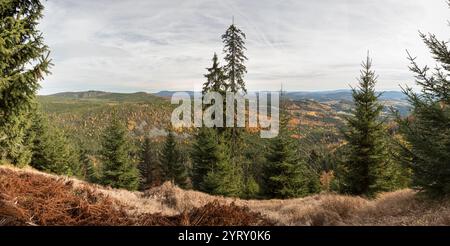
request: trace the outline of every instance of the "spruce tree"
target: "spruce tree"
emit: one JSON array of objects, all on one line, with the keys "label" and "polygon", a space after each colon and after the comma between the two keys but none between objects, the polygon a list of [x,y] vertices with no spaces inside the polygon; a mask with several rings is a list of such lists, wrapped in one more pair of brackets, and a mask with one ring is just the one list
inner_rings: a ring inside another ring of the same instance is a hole
[{"label": "spruce tree", "polygon": [[262,183],[262,171],[266,158],[265,160],[266,155],[265,150],[267,145],[268,139],[261,139],[259,132],[244,132],[242,137],[244,141],[243,146],[243,160],[241,164],[242,166],[243,185],[242,198],[247,199],[257,198],[260,194],[261,190],[260,184]]},{"label": "spruce tree", "polygon": [[415,74],[416,82],[421,88],[421,93],[416,93],[410,88],[403,89],[413,107],[410,118],[402,119],[399,118],[400,128],[406,140],[402,146],[404,151],[403,156],[413,171],[413,185],[418,189],[423,189],[429,194],[435,196],[444,196],[450,194],[450,100],[450,50],[446,41],[441,41],[433,34],[426,35],[421,33],[420,36],[428,48],[437,64],[435,69],[431,70],[428,66],[420,67],[417,63],[415,58],[408,54],[411,63],[410,70]]},{"label": "spruce tree", "polygon": [[181,153],[178,147],[176,142],[175,137],[172,131],[169,131],[169,133],[164,144],[161,155],[161,164],[165,172],[165,179],[172,182],[177,185],[184,188],[187,184],[187,170]]},{"label": "spruce tree", "polygon": [[358,88],[354,89],[352,93],[355,106],[352,116],[347,117],[347,129],[344,133],[345,138],[348,143],[346,147],[348,151],[344,163],[344,192],[357,195],[364,195],[373,196],[378,192],[390,190],[394,188],[392,182],[395,163],[389,153],[389,146],[386,140],[386,128],[382,119],[380,118],[383,107],[378,101],[379,95],[375,90],[377,78],[374,72],[371,68],[372,62],[368,55],[366,62],[363,62]]},{"label": "spruce tree", "polygon": [[[213,63],[211,68],[207,68],[208,73],[204,75],[207,81],[203,84],[202,93],[203,97],[207,92],[216,92],[221,94],[225,99],[227,87],[226,81],[226,77],[222,68],[219,63],[218,58],[215,52],[212,61]],[[215,128],[218,133],[222,134],[225,132],[225,128],[224,127],[220,128]],[[223,118],[223,123],[225,123],[226,115],[224,111]],[[223,105],[224,109],[226,108],[226,103],[224,100]],[[207,109],[204,105],[203,110]]]},{"label": "spruce tree", "polygon": [[33,116],[32,121],[32,125],[29,131],[33,133],[32,144],[32,151],[31,166],[39,170],[53,173],[61,175],[78,176],[82,176],[82,167],[80,161],[80,156],[79,151],[64,133],[63,131],[52,125],[48,120],[41,112],[37,111]]},{"label": "spruce tree", "polygon": [[216,161],[204,179],[202,186],[203,190],[211,194],[218,195],[237,197],[242,196],[242,180],[241,176],[236,174],[236,171],[233,166],[231,162],[229,145],[225,141],[225,137],[220,137],[220,138],[213,154]]},{"label": "spruce tree", "polygon": [[25,141],[25,135],[27,130],[30,126],[30,113],[37,89],[39,88],[39,82],[47,74],[50,63],[48,56],[49,51],[48,47],[44,44],[42,34],[38,29],[39,21],[42,17],[42,13],[44,8],[42,4],[39,0],[8,0],[0,2],[0,121],[0,164],[5,161],[11,162],[16,165],[26,165],[30,160],[29,147]]},{"label": "spruce tree", "polygon": [[318,191],[318,176],[306,163],[306,162],[300,159],[295,151],[295,147],[292,139],[288,136],[279,136],[271,140],[268,148],[267,161],[263,170],[263,192],[267,198],[279,198],[284,199],[289,198],[302,197]]},{"label": "spruce tree", "polygon": [[225,136],[218,133],[215,129],[207,128],[200,128],[196,136],[191,153],[192,163],[193,161],[192,182],[194,188],[211,194],[237,197],[242,195],[242,182],[241,175],[237,174],[235,169],[231,161],[231,154],[229,146],[225,140]]},{"label": "spruce tree", "polygon": [[263,168],[263,192],[266,197],[271,198],[288,198],[301,197],[318,191],[318,175],[307,165],[305,161],[301,159],[296,150],[296,144],[292,136],[292,131],[288,128],[289,116],[287,110],[287,102],[283,99],[280,109],[280,131],[278,136],[270,140],[266,156],[266,162]]},{"label": "spruce tree", "polygon": [[[244,78],[247,71],[245,63],[248,59],[244,53],[246,49],[245,44],[246,35],[233,23],[222,36],[222,40],[224,44],[223,52],[225,55],[224,59],[226,63],[223,68],[225,76],[227,80],[227,92],[247,94]],[[232,170],[233,174],[239,176],[242,180],[240,184],[246,185],[251,178],[243,175],[247,174],[244,167],[246,161],[241,151],[243,147],[243,142],[241,136],[242,131],[236,127],[237,113],[237,108],[234,104],[234,113],[231,117],[233,117],[233,126],[230,130],[223,131],[225,137],[227,137],[230,150]],[[241,190],[249,190],[245,187],[242,187]],[[235,102],[226,102],[233,104]]]},{"label": "spruce tree", "polygon": [[[217,184],[213,184],[213,182],[219,182],[220,177],[231,176],[234,170],[231,162],[223,160],[230,160],[230,157],[223,156],[232,154],[228,152],[220,153],[218,149],[219,147],[219,138],[221,138],[225,132],[225,128],[218,128],[210,129],[202,126],[197,132],[194,143],[192,147],[191,154],[193,168],[192,171],[192,183],[194,188],[206,192],[217,194],[237,194],[237,191],[225,191],[229,189],[224,186],[218,190]],[[205,76],[207,80],[204,84],[202,93],[204,94],[208,92],[217,92],[225,96],[227,89],[226,77],[223,69],[219,64],[218,59],[216,54],[214,54],[212,67],[207,69],[208,72]],[[224,109],[226,105],[224,101]],[[218,169],[222,170],[219,173]],[[225,120],[225,114],[223,118]]]},{"label": "spruce tree", "polygon": [[[238,139],[236,126],[229,130],[222,128],[210,129],[204,128],[200,128],[197,133],[191,153],[193,162],[192,181],[194,188],[214,194],[231,195],[235,196],[241,193],[241,189],[236,186],[242,184],[242,171],[241,173],[242,166],[235,161],[240,157],[236,147]],[[235,92],[242,91],[246,91],[243,79],[246,69],[243,63],[247,59],[242,52],[245,50],[244,44],[245,34],[241,31],[233,24],[228,29],[222,37],[225,46],[224,49],[226,65],[220,68],[217,55],[214,53],[212,67],[207,69],[208,73],[205,76],[207,80],[204,84],[202,92],[204,94],[211,91],[221,93],[224,97],[227,91]],[[225,138],[232,139],[227,144]],[[227,107],[224,101],[224,109]],[[231,177],[233,182],[229,183]]]},{"label": "spruce tree", "polygon": [[[246,49],[245,42],[246,35],[238,28],[233,23],[226,31],[222,38],[224,45],[223,51],[225,55],[225,59],[226,63],[223,68],[225,76],[227,80],[226,87],[227,85],[227,91],[234,93],[245,93],[247,92],[245,84],[244,77],[247,72],[245,61],[249,59],[243,54]],[[234,161],[239,156],[239,150],[238,152],[240,141],[239,136],[240,132],[235,125],[237,115],[236,106],[234,107],[233,124],[230,135],[231,139],[231,149]],[[235,102],[228,102],[231,103]]]},{"label": "spruce tree", "polygon": [[209,192],[204,186],[204,180],[209,172],[213,170],[215,165],[218,161],[217,151],[218,141],[218,136],[215,130],[209,128],[203,127],[198,130],[192,147],[191,156],[193,168],[192,173],[192,184],[195,189],[202,191]]},{"label": "spruce tree", "polygon": [[215,52],[212,60],[213,62],[212,67],[208,68],[207,69],[208,73],[204,75],[206,77],[207,81],[203,84],[202,93],[203,95],[207,92],[216,92],[220,93],[224,96],[226,89],[226,77],[223,70],[218,61],[218,58],[216,53]]},{"label": "spruce tree", "polygon": [[95,164],[94,158],[93,154],[89,153],[89,150],[88,150],[84,148],[81,151],[81,159],[82,173],[82,177],[87,181],[91,183],[98,183],[99,181],[100,176],[98,171],[98,167]]},{"label": "spruce tree", "polygon": [[118,117],[114,114],[109,126],[105,130],[103,134],[102,140],[101,153],[102,167],[101,184],[108,185],[114,188],[122,188],[130,190],[135,190],[138,188],[140,179],[135,158],[133,154],[133,150],[126,127],[121,123]]},{"label": "spruce tree", "polygon": [[157,144],[147,137],[141,145],[139,169],[143,180],[142,185],[143,189],[150,187],[156,186],[162,184],[164,177],[164,172],[161,165],[160,160],[159,162],[158,148]]},{"label": "spruce tree", "polygon": [[228,79],[228,89],[232,92],[237,92],[241,91],[245,93],[247,92],[244,81],[244,77],[247,72],[246,67],[244,64],[247,59],[244,53],[246,49],[245,45],[245,41],[246,35],[238,28],[233,24],[226,30],[226,34],[222,35],[222,40],[224,44],[224,49],[226,65],[224,66],[224,70],[225,74]]}]

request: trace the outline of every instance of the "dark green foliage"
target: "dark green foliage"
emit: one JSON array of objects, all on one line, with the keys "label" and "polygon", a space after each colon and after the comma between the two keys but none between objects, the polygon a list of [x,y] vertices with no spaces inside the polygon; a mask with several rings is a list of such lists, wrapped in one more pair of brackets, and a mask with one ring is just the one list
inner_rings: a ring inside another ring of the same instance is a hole
[{"label": "dark green foliage", "polygon": [[[204,75],[207,80],[203,85],[202,96],[209,92],[215,92],[220,93],[225,100],[226,95],[225,95],[227,90],[226,77],[224,73],[223,69],[219,64],[217,56],[215,52],[212,60],[213,63],[211,68],[207,68],[208,73]],[[222,127],[223,128],[215,128],[221,134],[225,132],[226,128]],[[222,123],[225,124],[226,115],[224,109],[223,115],[223,119]],[[223,105],[223,109],[227,108],[226,107],[226,103],[224,99]],[[204,105],[203,110],[206,110],[206,105]]]},{"label": "dark green foliage", "polygon": [[228,146],[225,142],[223,136],[219,141],[215,149],[214,155],[216,160],[211,170],[209,171],[204,179],[202,186],[205,191],[211,194],[229,196],[237,197],[241,195],[242,189],[242,180],[238,170],[233,166],[230,157],[230,150]]},{"label": "dark green foliage", "polygon": [[308,157],[307,162],[317,173],[325,172],[334,171],[337,169],[337,163],[341,162],[342,158],[341,153],[340,154],[338,150],[332,150],[328,149],[323,146],[320,145],[320,143],[317,143],[318,147],[315,149],[311,150]]},{"label": "dark green foliage", "polygon": [[283,99],[280,110],[280,134],[275,138],[271,139],[267,149],[266,162],[263,168],[263,192],[266,197],[273,198],[292,198],[305,196],[319,191],[319,177],[306,163],[298,154],[296,145],[293,138],[291,136],[292,132],[288,127],[289,117],[287,111],[287,104]]},{"label": "dark green foliage", "polygon": [[375,74],[371,69],[371,60],[367,56],[367,60],[362,64],[363,68],[361,72],[358,88],[353,90],[353,94],[355,109],[352,116],[347,118],[347,130],[344,134],[348,143],[346,147],[346,156],[344,163],[343,171],[345,174],[343,184],[343,191],[351,194],[372,196],[379,192],[395,189],[396,185],[394,182],[395,170],[397,165],[390,154],[390,146],[387,140],[387,130],[384,123],[380,118],[383,107],[378,101],[379,95],[375,92],[376,78]]},{"label": "dark green foliage", "polygon": [[[194,188],[214,194],[234,196],[238,196],[242,194],[253,194],[257,192],[257,185],[253,178],[249,175],[244,178],[243,174],[244,166],[248,166],[248,162],[239,150],[242,146],[242,142],[238,135],[238,130],[234,127],[231,129],[220,128],[212,129],[201,128],[198,132],[191,153],[193,163],[192,176],[192,181]],[[228,29],[222,37],[224,44],[224,49],[226,65],[222,68],[219,64],[218,59],[216,54],[214,54],[212,67],[207,69],[209,73],[204,76],[208,79],[204,84],[203,89],[203,94],[212,91],[221,93],[223,96],[227,91],[236,92],[241,91],[246,93],[245,84],[243,78],[246,72],[244,63],[247,59],[244,54],[245,47],[244,44],[245,34],[233,24]],[[243,186],[243,183],[248,184]],[[246,187],[249,189],[242,189]]]},{"label": "dark green foliage", "polygon": [[[253,180],[258,184],[262,183],[261,175],[262,177],[262,169],[266,159],[265,152],[268,141],[268,139],[261,138],[259,132],[253,133],[248,132],[244,132],[243,138],[244,140],[244,144],[243,155],[245,159],[246,163],[244,163],[243,169],[244,177],[249,177],[251,180],[249,181],[250,187]],[[249,191],[252,189],[247,189],[251,196],[257,196]],[[246,185],[245,178],[244,179],[244,191]],[[256,189],[259,190],[259,187]]]},{"label": "dark green foliage", "polygon": [[152,143],[150,138],[145,138],[144,141],[141,146],[140,153],[140,162],[138,166],[142,180],[141,183],[144,187],[152,183],[153,181],[152,171],[153,167],[153,159],[156,153],[153,148],[154,144]]},{"label": "dark green foliage", "polygon": [[[260,192],[260,188],[258,183],[255,177],[256,177],[255,173],[259,173],[261,172],[255,170],[255,166],[256,166],[254,162],[251,158],[247,158],[243,155],[240,161],[242,168],[242,191],[241,198],[248,199],[257,197]],[[247,146],[247,148],[252,148],[249,146]],[[254,156],[252,157],[256,157],[258,156]]]},{"label": "dark green foliage", "polygon": [[108,185],[114,188],[122,188],[130,190],[135,190],[138,188],[140,179],[135,158],[133,154],[133,148],[130,140],[128,137],[128,131],[116,116],[114,116],[110,124],[106,129],[103,134],[101,154],[102,166],[101,184]]},{"label": "dark green foliage", "polygon": [[[32,128],[33,124],[33,119],[37,110],[37,106],[34,102],[29,111],[25,112],[22,116],[18,117],[21,118],[19,126],[24,132],[19,134],[24,134],[19,138],[17,140],[21,139],[20,143],[16,143],[13,148],[9,149],[8,157],[3,159],[6,159],[14,165],[19,167],[23,167],[31,163],[31,159],[33,154],[33,142],[35,137],[35,133],[34,133]],[[0,159],[0,165],[1,163],[1,157]]]},{"label": "dark green foliage", "polygon": [[49,123],[46,117],[36,111],[32,120],[32,126],[30,131],[33,136],[31,166],[39,170],[55,173],[56,174],[74,176],[82,176],[82,167],[80,161],[80,157],[78,149],[73,145],[64,132]]},{"label": "dark green foliage", "polygon": [[141,174],[142,180],[142,189],[144,189],[162,184],[164,180],[164,171],[162,168],[160,160],[159,161],[158,147],[157,143],[153,141],[149,138],[145,138],[141,146],[140,157],[139,169]]},{"label": "dark green foliage", "polygon": [[96,167],[91,159],[88,159],[87,162],[83,162],[83,167],[85,172],[84,175],[84,179],[89,182],[92,183],[98,183],[100,178],[99,179],[99,174]]},{"label": "dark green foliage", "polygon": [[418,65],[413,57],[409,56],[411,63],[410,70],[416,74],[416,82],[421,88],[421,94],[415,93],[412,89],[408,88],[404,90],[413,108],[411,116],[405,119],[399,119],[400,129],[408,143],[402,145],[405,159],[413,171],[413,185],[419,189],[423,189],[431,195],[436,196],[444,196],[450,194],[450,92],[450,50],[446,41],[439,41],[435,35],[428,35],[421,34],[422,39],[429,49],[437,64],[435,70],[431,72],[428,66],[422,68]]},{"label": "dark green foliage", "polygon": [[244,174],[244,177],[248,177],[247,178],[243,180],[243,185],[242,183],[243,189],[242,193],[240,196],[241,198],[246,199],[251,199],[257,197],[260,193],[260,186],[254,176],[250,175],[246,176],[246,174]]},{"label": "dark green foliage", "polygon": [[242,146],[242,154],[239,160],[238,160],[241,166],[242,174],[242,191],[241,198],[247,199],[258,198],[260,195],[260,185],[262,182],[261,176],[262,174],[262,169],[265,162],[265,148],[267,143],[267,139],[261,138],[259,132],[254,133],[242,131],[242,138],[243,141]]},{"label": "dark green foliage", "polygon": [[218,92],[222,94],[226,91],[227,87],[226,82],[226,77],[224,73],[223,68],[219,65],[218,58],[216,53],[214,53],[213,60],[212,58],[213,63],[211,68],[207,68],[208,73],[205,76],[207,80],[204,84],[203,86],[202,93],[204,94],[211,91],[214,92]]},{"label": "dark green foliage", "polygon": [[41,32],[37,29],[39,20],[42,16],[43,6],[39,0],[4,0],[0,2],[0,122],[0,163],[6,161],[10,162],[16,165],[26,165],[30,160],[30,151],[25,140],[27,128],[30,127],[30,113],[37,89],[39,88],[39,82],[48,71],[50,64],[48,57],[48,48],[43,42],[43,38]]},{"label": "dark green foliage", "polygon": [[204,186],[204,180],[208,173],[208,172],[212,171],[215,165],[218,161],[217,151],[218,145],[218,138],[217,134],[215,130],[210,128],[203,127],[198,130],[192,147],[191,156],[193,168],[192,169],[192,184],[195,189],[206,192],[207,190]]},{"label": "dark green foliage", "polygon": [[177,185],[184,188],[187,184],[187,169],[185,164],[185,160],[175,141],[175,137],[172,131],[170,131],[167,137],[161,153],[161,164],[165,172],[165,179],[172,182]]},{"label": "dark green foliage", "polygon": [[318,191],[319,183],[318,176],[304,161],[300,159],[295,151],[294,141],[289,136],[281,135],[271,140],[268,150],[267,158],[267,162],[263,170],[264,179],[263,184],[264,189],[263,191],[266,196],[270,198],[292,198],[305,196]]},{"label": "dark green foliage", "polygon": [[245,83],[243,78],[247,72],[244,62],[248,59],[247,58],[244,53],[245,49],[245,41],[246,36],[242,31],[233,24],[232,24],[222,36],[222,40],[224,44],[224,49],[226,65],[224,66],[224,70],[225,74],[228,79],[228,89],[232,92],[236,92],[241,91],[246,92]]},{"label": "dark green foliage", "polygon": [[[222,36],[222,40],[224,44],[223,51],[225,55],[224,59],[226,63],[223,68],[224,73],[227,80],[227,91],[235,93],[245,93],[247,92],[245,84],[244,77],[247,72],[246,67],[244,63],[248,60],[244,53],[246,49],[245,44],[246,35],[233,23]],[[231,165],[232,165],[231,169],[234,175],[238,175],[241,179],[241,184],[246,184],[251,180],[248,172],[245,172],[247,163],[242,151],[244,147],[243,145],[242,130],[235,126],[237,118],[237,108],[235,104],[234,108],[233,123],[233,127],[222,132],[229,145]],[[246,185],[242,187],[246,190]]]},{"label": "dark green foliage", "polygon": [[242,194],[242,176],[239,172],[240,170],[235,168],[231,161],[231,155],[229,146],[225,141],[225,137],[217,132],[215,129],[207,128],[200,128],[196,136],[191,153],[193,167],[192,174],[192,183],[194,188],[212,194],[238,197]]},{"label": "dark green foliage", "polygon": [[88,150],[82,148],[81,153],[81,159],[82,173],[82,177],[87,181],[91,183],[98,183],[100,180],[99,168],[95,165],[95,159],[94,155],[90,154]]}]

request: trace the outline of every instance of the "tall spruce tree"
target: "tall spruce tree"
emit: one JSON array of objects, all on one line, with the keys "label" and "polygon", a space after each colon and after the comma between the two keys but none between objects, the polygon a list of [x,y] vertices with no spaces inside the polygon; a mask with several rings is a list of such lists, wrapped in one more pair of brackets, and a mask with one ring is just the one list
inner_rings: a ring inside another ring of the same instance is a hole
[{"label": "tall spruce tree", "polygon": [[348,151],[344,165],[344,192],[357,195],[364,195],[373,196],[378,192],[392,190],[395,186],[393,183],[393,169],[395,165],[389,151],[389,146],[387,142],[386,128],[382,119],[380,118],[383,107],[378,101],[379,95],[375,90],[377,78],[372,68],[372,62],[368,55],[367,60],[363,63],[358,88],[353,89],[353,98],[355,106],[352,116],[347,117],[347,130],[343,133],[348,143],[347,146]]},{"label": "tall spruce tree", "polygon": [[402,119],[399,118],[400,129],[408,143],[403,144],[404,155],[405,159],[413,171],[413,185],[419,189],[423,189],[429,194],[435,196],[444,196],[450,194],[450,78],[450,50],[446,41],[441,41],[433,34],[426,35],[421,33],[420,36],[430,51],[437,64],[435,69],[430,71],[429,66],[420,67],[417,63],[415,58],[408,54],[411,63],[410,70],[416,74],[416,82],[421,88],[421,93],[416,93],[410,88],[403,89],[413,107],[410,118]]},{"label": "tall spruce tree", "polygon": [[224,51],[226,64],[224,67],[224,72],[228,79],[228,87],[230,91],[235,93],[240,91],[245,92],[247,91],[245,86],[244,77],[247,72],[246,67],[244,64],[247,59],[244,53],[246,49],[245,45],[245,41],[246,35],[238,28],[233,24],[226,30],[226,34],[222,35],[222,40],[224,44]]},{"label": "tall spruce tree", "polygon": [[[225,55],[224,59],[226,63],[223,68],[227,81],[227,91],[234,93],[247,93],[244,78],[247,71],[245,63],[248,59],[244,53],[246,49],[245,44],[246,35],[235,25],[233,20],[233,23],[222,36],[222,40],[224,44],[223,52]],[[242,131],[236,126],[237,114],[237,106],[234,105],[234,113],[231,117],[233,118],[233,127],[226,131],[223,131],[224,135],[228,138],[228,143],[230,148],[231,162],[232,167],[230,170],[236,175],[242,178],[241,184],[245,185],[250,178],[245,176],[244,167],[246,161],[241,151],[243,143],[241,136]],[[241,189],[247,190],[246,186]],[[235,103],[226,101],[228,103]]]},{"label": "tall spruce tree", "polygon": [[102,184],[110,186],[114,188],[122,188],[130,190],[135,190],[138,188],[140,179],[135,158],[133,154],[133,150],[126,127],[122,124],[116,114],[113,114],[113,116],[109,126],[105,130],[103,134],[101,150],[102,169],[101,182]]},{"label": "tall spruce tree", "polygon": [[30,161],[29,148],[26,144],[25,139],[26,131],[29,126],[30,113],[37,89],[39,88],[39,82],[48,72],[50,61],[48,57],[49,49],[44,43],[42,34],[38,29],[39,21],[42,17],[43,7],[42,3],[38,0],[5,0],[0,2],[0,164],[5,161],[11,162],[16,165],[26,165]]},{"label": "tall spruce tree", "polygon": [[184,188],[187,184],[187,169],[185,165],[184,160],[176,142],[175,137],[172,131],[169,131],[169,133],[164,144],[161,155],[161,164],[165,171],[165,176],[166,180],[170,181],[177,185]]},{"label": "tall spruce tree", "polygon": [[288,125],[289,119],[287,108],[287,102],[282,96],[282,101],[280,106],[280,130],[279,135],[275,138],[271,139],[267,151],[266,162],[263,168],[263,192],[266,197],[271,198],[288,198],[301,197],[318,191],[319,183],[318,175],[307,165],[305,161],[300,158],[296,149],[295,143]]},{"label": "tall spruce tree", "polygon": [[[192,180],[194,188],[214,194],[236,196],[240,194],[242,181],[241,166],[236,163],[237,155],[236,151],[230,151],[229,144],[236,149],[236,129],[234,126],[230,132],[224,128],[208,129],[203,127],[198,130],[191,152],[191,156],[193,161]],[[226,53],[225,59],[227,63],[224,67],[220,67],[217,55],[214,53],[212,67],[207,69],[208,73],[205,76],[207,80],[203,86],[203,94],[211,91],[221,93],[224,97],[227,91],[237,92],[241,90],[245,91],[245,85],[243,79],[243,75],[247,72],[243,63],[247,58],[243,55],[245,34],[232,25],[222,37],[225,44],[224,53]],[[226,143],[225,137],[233,136],[231,143]],[[226,105],[224,101],[224,109]]]},{"label": "tall spruce tree", "polygon": [[[243,54],[246,49],[245,45],[245,41],[246,35],[238,28],[233,23],[226,31],[224,35],[222,35],[222,40],[224,44],[224,48],[223,51],[225,55],[225,59],[226,63],[223,68],[227,81],[227,91],[234,93],[245,93],[247,92],[245,84],[244,77],[247,72],[245,61],[249,59]],[[238,144],[239,136],[239,132],[236,126],[234,125],[231,129],[232,144],[231,149],[233,155],[237,155]],[[236,106],[234,109],[234,118],[233,125],[235,123],[237,115],[236,114]],[[228,102],[231,103],[235,102]]]}]

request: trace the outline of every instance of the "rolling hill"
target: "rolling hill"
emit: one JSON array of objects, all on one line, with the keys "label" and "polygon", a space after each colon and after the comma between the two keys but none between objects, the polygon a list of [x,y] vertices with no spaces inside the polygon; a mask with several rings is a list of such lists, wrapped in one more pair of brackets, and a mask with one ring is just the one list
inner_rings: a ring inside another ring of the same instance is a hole
[{"label": "rolling hill", "polygon": [[[49,115],[51,122],[64,129],[67,133],[80,141],[87,148],[94,151],[98,149],[101,133],[108,124],[114,112],[125,122],[133,137],[140,140],[146,137],[161,139],[167,134],[167,130],[170,125],[171,114],[176,105],[171,105],[169,96],[174,92],[166,91],[154,94],[142,92],[132,93],[116,93],[100,91],[86,91],[82,92],[66,92],[45,96],[39,96],[38,99],[44,112]],[[288,92],[289,106],[289,111],[293,117],[290,125],[298,130],[296,137],[301,138],[306,138],[314,142],[325,140],[332,144],[339,144],[340,130],[343,126],[344,116],[348,114],[353,106],[351,102],[347,100],[351,95],[349,91],[336,91],[332,92]],[[387,106],[393,106],[405,114],[409,106],[397,92],[384,93],[390,100],[381,101]],[[178,135],[182,138],[188,138],[193,129],[179,129]],[[386,107],[385,116],[389,116],[389,111]]]},{"label": "rolling hill", "polygon": [[96,91],[87,91],[85,92],[68,92],[45,96],[39,96],[38,99],[43,111],[49,115],[50,121],[62,128],[69,134],[76,138],[80,138],[85,146],[90,149],[97,149],[102,130],[108,125],[111,117],[114,113],[125,122],[132,135],[137,138],[142,138],[146,136],[157,138],[165,136],[168,127],[170,122],[170,117],[173,107],[168,100],[154,95],[142,92],[126,94],[127,93],[115,93]]}]

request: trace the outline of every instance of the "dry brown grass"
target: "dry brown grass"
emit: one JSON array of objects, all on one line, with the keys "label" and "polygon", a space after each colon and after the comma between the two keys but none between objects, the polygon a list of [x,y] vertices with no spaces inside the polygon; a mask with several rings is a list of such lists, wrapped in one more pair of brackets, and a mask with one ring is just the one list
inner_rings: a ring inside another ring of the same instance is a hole
[{"label": "dry brown grass", "polygon": [[[181,189],[169,183],[143,192],[132,192],[88,184],[81,181],[42,173],[29,169],[21,170],[10,167],[0,167],[0,224],[20,225],[25,224],[34,225],[67,224],[158,225],[302,225],[310,226],[335,225],[450,225],[450,200],[432,201],[425,199],[408,189],[382,194],[375,199],[369,200],[364,198],[331,194],[321,194],[298,199],[282,200],[244,200],[214,196],[195,191]],[[103,223],[96,223],[99,217]],[[79,217],[81,213],[85,217]]]},{"label": "dry brown grass", "polygon": [[127,218],[126,211],[117,203],[113,200],[97,192],[84,184],[74,188],[73,181],[48,177],[29,172],[19,172],[9,169],[0,168],[0,219],[4,225],[126,225],[132,223]]},{"label": "dry brown grass", "polygon": [[199,207],[184,208],[182,212],[178,213],[164,204],[152,199],[145,198],[143,193],[109,189],[68,178],[45,174],[30,170],[21,170],[10,167],[0,167],[0,225],[123,225],[186,225],[195,226],[200,225],[219,226],[240,225],[244,226],[255,225],[268,225],[273,224],[258,213],[234,204],[223,204],[216,200]]},{"label": "dry brown grass", "polygon": [[417,195],[415,191],[407,189],[381,194],[375,199],[371,200],[359,197],[330,194],[321,194],[298,199],[280,200],[243,200],[213,196],[200,192],[181,189],[169,183],[145,192],[142,198],[155,201],[163,207],[180,212],[193,207],[200,207],[215,200],[225,204],[234,204],[247,207],[252,211],[260,213],[268,219],[278,225],[298,225],[302,226],[317,225],[450,225],[450,201],[446,200],[436,201],[431,201]]}]

